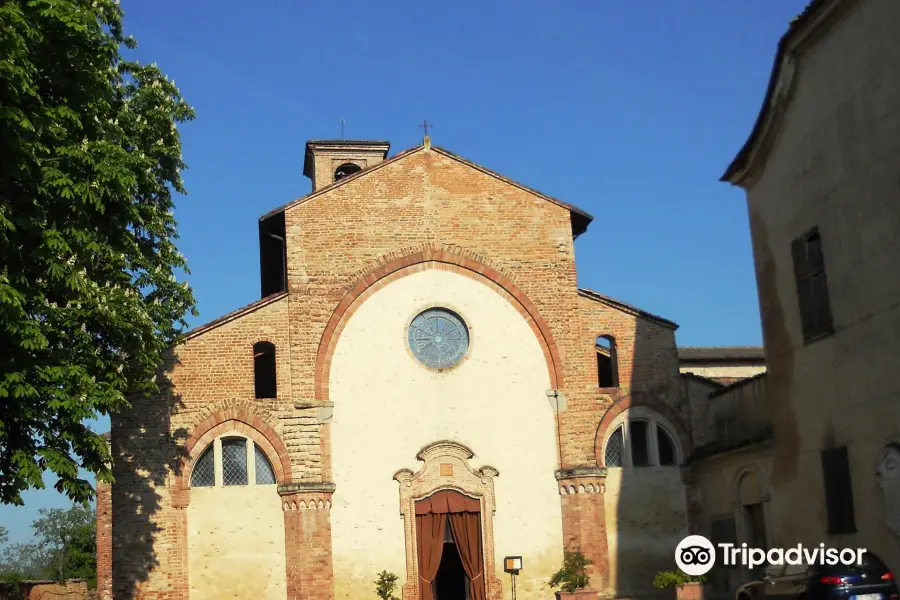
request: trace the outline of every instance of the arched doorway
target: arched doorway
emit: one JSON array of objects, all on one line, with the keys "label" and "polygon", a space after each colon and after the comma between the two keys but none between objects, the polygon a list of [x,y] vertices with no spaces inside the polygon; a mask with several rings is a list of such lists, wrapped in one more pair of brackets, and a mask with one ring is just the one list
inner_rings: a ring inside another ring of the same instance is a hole
[{"label": "arched doorway", "polygon": [[484,558],[481,525],[481,501],[452,490],[443,490],[415,502],[415,516],[419,573],[421,581],[419,592],[420,600],[485,600],[486,594],[483,573]]}]

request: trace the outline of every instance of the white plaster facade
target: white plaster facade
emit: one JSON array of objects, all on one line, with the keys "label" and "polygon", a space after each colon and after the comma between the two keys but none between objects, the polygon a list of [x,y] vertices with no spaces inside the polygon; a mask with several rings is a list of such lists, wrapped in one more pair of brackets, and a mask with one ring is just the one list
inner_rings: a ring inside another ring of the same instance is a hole
[{"label": "white plaster facade", "polygon": [[[524,555],[529,565],[518,583],[518,599],[542,598],[549,592],[543,584],[561,563],[562,529],[560,501],[554,474],[557,458],[554,415],[545,395],[551,383],[542,349],[528,323],[504,297],[478,281],[446,270],[425,270],[399,279],[374,292],[352,313],[338,340],[331,367],[330,387],[334,408],[331,436],[333,475],[337,489],[332,510],[332,532],[336,598],[343,600],[371,595],[376,574],[385,569],[406,578],[405,551],[398,484],[392,477],[400,469],[418,470],[417,452],[434,441],[449,440],[463,444],[475,453],[471,466],[489,465],[500,471],[494,482],[497,505],[493,531],[498,566],[506,555]],[[459,366],[441,373],[428,369],[415,359],[408,347],[407,329],[419,311],[442,305],[462,316],[470,332],[469,354]]]}]

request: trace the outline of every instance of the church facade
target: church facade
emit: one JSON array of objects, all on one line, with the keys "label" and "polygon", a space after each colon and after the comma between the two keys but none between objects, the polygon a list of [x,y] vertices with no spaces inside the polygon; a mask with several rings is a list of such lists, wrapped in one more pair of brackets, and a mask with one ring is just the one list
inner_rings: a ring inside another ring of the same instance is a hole
[{"label": "church facade", "polygon": [[673,549],[687,532],[691,509],[681,468],[703,424],[687,379],[681,375],[672,322],[577,285],[573,239],[587,231],[592,216],[429,143],[389,157],[387,142],[324,141],[307,143],[304,173],[313,181],[313,192],[260,218],[261,300],[191,331],[160,370],[161,394],[134,400],[131,410],[113,418],[111,438],[116,484],[98,486],[98,583],[101,598],[192,599],[374,599],[376,576],[384,571],[398,575],[397,597],[495,600],[512,597],[504,557],[522,557],[523,568],[516,579],[517,599],[549,598],[548,579],[562,564],[564,550],[578,550],[590,559],[591,587],[606,595],[633,595],[652,590],[653,575],[673,567]]}]

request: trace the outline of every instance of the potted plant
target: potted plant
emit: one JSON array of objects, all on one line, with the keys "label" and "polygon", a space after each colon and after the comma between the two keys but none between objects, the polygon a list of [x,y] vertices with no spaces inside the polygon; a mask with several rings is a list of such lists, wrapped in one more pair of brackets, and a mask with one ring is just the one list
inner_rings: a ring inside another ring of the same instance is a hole
[{"label": "potted plant", "polygon": [[598,591],[586,589],[590,582],[586,569],[592,562],[581,553],[582,552],[565,552],[563,567],[553,575],[549,582],[550,587],[559,588],[561,590],[555,593],[557,600],[565,599],[576,600],[598,600]]},{"label": "potted plant", "polygon": [[393,594],[396,588],[398,579],[398,575],[385,571],[378,574],[376,581],[376,595],[382,600],[398,600]]},{"label": "potted plant", "polygon": [[664,571],[657,574],[653,582],[654,587],[661,589],[669,589],[674,588],[676,593],[676,600],[703,600],[703,584],[708,580],[707,576],[690,576],[680,571]]}]

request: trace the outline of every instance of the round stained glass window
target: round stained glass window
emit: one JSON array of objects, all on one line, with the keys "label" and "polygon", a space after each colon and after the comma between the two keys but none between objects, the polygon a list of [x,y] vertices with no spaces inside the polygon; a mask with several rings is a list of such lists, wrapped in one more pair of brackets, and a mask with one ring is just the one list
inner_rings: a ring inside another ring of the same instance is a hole
[{"label": "round stained glass window", "polygon": [[437,369],[445,369],[456,365],[465,355],[468,349],[469,339],[468,331],[462,319],[452,311],[441,308],[432,308],[424,311],[414,318],[409,327],[408,338],[410,348],[415,357],[426,366]]}]

